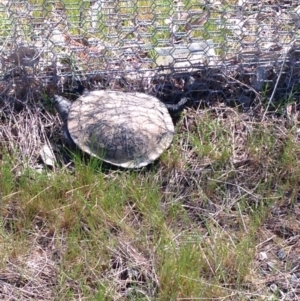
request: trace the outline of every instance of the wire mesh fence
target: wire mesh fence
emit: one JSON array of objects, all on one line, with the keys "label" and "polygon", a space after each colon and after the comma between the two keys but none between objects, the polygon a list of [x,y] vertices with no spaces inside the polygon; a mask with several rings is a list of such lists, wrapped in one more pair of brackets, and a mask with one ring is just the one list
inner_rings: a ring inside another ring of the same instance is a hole
[{"label": "wire mesh fence", "polygon": [[266,1],[246,0],[225,1],[205,0],[162,0],[158,1],[150,0],[76,0],[18,0],[10,1],[0,0],[0,64],[0,95],[20,100],[36,94],[50,93],[78,87],[79,83],[90,89],[99,88],[121,89],[127,91],[141,91],[158,96],[163,102],[176,103],[186,96],[193,102],[210,102],[216,99],[240,104],[247,108],[254,100],[263,98],[275,101],[288,97],[297,99],[299,87],[299,55],[300,2],[293,0],[270,0]]}]

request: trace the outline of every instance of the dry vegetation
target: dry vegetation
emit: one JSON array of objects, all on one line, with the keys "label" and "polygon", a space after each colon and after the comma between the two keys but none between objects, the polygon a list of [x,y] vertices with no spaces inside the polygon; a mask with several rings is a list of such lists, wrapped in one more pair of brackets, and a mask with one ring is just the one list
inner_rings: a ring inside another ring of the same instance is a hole
[{"label": "dry vegetation", "polygon": [[[263,111],[256,108],[244,113],[219,103],[209,108],[185,109],[177,123],[177,134],[173,145],[156,164],[141,170],[132,171],[116,169],[76,153],[71,160],[62,157],[59,149],[54,150],[61,161],[51,171],[37,162],[40,145],[48,141],[58,143],[58,119],[42,110],[29,108],[1,120],[1,151],[0,172],[1,206],[0,213],[1,229],[0,298],[4,300],[300,300],[300,244],[299,162],[300,154],[298,112],[296,106],[288,106],[288,113],[280,116],[269,113],[262,122]],[[63,159],[72,162],[65,166]]]}]

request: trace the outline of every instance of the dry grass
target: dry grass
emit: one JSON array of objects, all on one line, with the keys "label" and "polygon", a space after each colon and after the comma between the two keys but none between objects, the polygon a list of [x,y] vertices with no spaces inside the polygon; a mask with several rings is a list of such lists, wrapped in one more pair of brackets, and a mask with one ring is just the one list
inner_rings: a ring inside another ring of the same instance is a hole
[{"label": "dry grass", "polygon": [[[297,109],[290,115],[282,116],[268,115],[262,123],[262,112],[257,109],[246,113],[218,104],[208,109],[186,109],[177,123],[177,134],[172,146],[156,164],[142,170],[134,171],[119,170],[77,154],[71,160],[62,153],[60,123],[57,117],[28,104],[18,113],[3,115],[1,126],[0,189],[1,193],[0,228],[0,248],[3,255],[0,265],[0,297],[4,300],[254,300],[299,300],[299,259],[300,211],[299,194],[300,154]],[[46,143],[56,144],[55,153],[58,159],[56,166],[51,169],[44,167],[38,155],[41,146]]]}]

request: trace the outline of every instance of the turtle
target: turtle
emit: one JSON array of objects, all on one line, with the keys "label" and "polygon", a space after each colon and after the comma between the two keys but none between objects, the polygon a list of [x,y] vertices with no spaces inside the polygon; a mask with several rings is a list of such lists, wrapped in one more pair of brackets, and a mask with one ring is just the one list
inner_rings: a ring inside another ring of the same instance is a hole
[{"label": "turtle", "polygon": [[54,95],[53,100],[54,104],[64,123],[64,132],[69,145],[77,146],[82,151],[113,165],[125,168],[139,168],[147,165],[153,162],[170,146],[175,132],[173,121],[166,105],[157,98],[140,92],[125,92],[109,90],[97,90],[93,91],[86,91],[72,103],[65,97],[58,95]]}]

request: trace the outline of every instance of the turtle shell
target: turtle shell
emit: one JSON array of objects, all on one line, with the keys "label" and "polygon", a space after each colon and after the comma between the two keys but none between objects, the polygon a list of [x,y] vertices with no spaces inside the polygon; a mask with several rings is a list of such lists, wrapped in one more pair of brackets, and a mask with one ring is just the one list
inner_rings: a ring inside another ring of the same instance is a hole
[{"label": "turtle shell", "polygon": [[79,148],[85,152],[93,156],[115,165],[128,168],[136,168],[144,166],[152,162],[160,156],[165,149],[169,147],[174,135],[174,126],[170,115],[165,105],[156,98],[142,93],[131,93],[101,90],[86,93],[75,101],[70,107],[67,122],[68,131],[72,139]]}]

